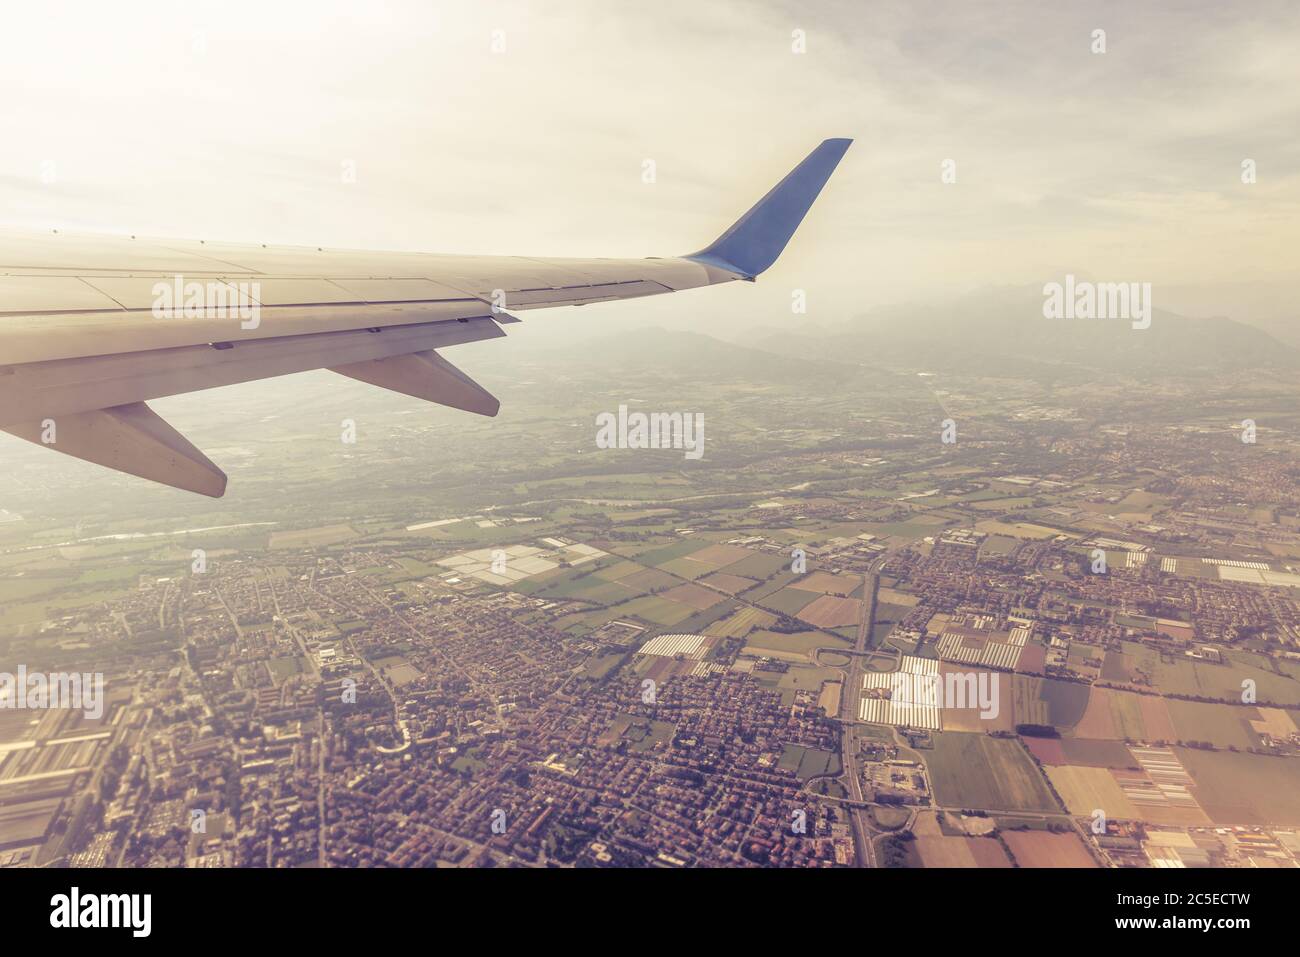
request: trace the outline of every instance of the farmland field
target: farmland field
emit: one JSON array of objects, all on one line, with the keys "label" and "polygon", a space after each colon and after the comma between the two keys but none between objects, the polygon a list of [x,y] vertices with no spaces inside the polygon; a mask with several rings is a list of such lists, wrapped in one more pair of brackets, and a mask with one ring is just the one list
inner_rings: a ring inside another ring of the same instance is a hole
[{"label": "farmland field", "polygon": [[1109,768],[1136,768],[1139,764],[1126,747],[1118,741],[1090,740],[1075,738],[1066,738],[1061,741],[1062,750],[1068,764],[1090,767]]},{"label": "farmland field", "polygon": [[636,617],[652,624],[668,626],[675,625],[691,617],[692,610],[685,606],[653,596],[645,596],[611,608],[607,614],[612,618]]},{"label": "farmland field", "polygon": [[694,561],[711,566],[715,569],[740,561],[756,554],[750,550],[739,546],[722,544],[715,544],[690,553],[687,557]]},{"label": "farmland field", "polygon": [[336,544],[358,537],[359,533],[349,524],[336,524],[306,529],[274,532],[270,537],[269,547],[273,549],[282,548],[298,548],[317,547]]},{"label": "farmland field", "polygon": [[1195,783],[1195,793],[1198,801],[1216,825],[1300,825],[1300,759],[1292,757],[1277,757],[1235,752],[1177,748],[1175,752]]},{"label": "farmland field", "polygon": [[951,701],[946,701],[942,711],[942,727],[946,730],[982,733],[992,731],[1013,731],[1017,720],[1014,702],[1013,682],[1017,679],[1012,675],[949,662],[940,662],[940,674],[946,677],[950,674],[966,675],[975,674],[977,682],[985,679],[989,699],[996,697],[996,713],[986,717],[976,701],[966,701],[966,707],[955,707]]},{"label": "farmland field", "polygon": [[[1136,642],[1125,642],[1122,658],[1113,664],[1109,659],[1117,657],[1117,652],[1108,654],[1107,667],[1110,680],[1128,681],[1135,670],[1149,675],[1152,686],[1164,693],[1192,697],[1215,698],[1237,704],[1242,700],[1243,682],[1247,679],[1254,681],[1257,701],[1288,705],[1300,705],[1300,681],[1289,675],[1275,673],[1266,659],[1257,663],[1244,653],[1229,652],[1222,664],[1165,656]],[[1128,675],[1120,675],[1121,667]]]},{"label": "farmland field", "polygon": [[715,573],[701,579],[702,583],[733,595],[741,593],[757,584],[755,580],[722,573]]},{"label": "farmland field", "polygon": [[791,587],[816,593],[846,596],[861,584],[861,576],[854,577],[835,575],[823,571],[818,571],[798,578],[792,583]]},{"label": "farmland field", "polygon": [[1054,680],[1016,674],[1013,678],[1015,723],[1020,724],[1051,725],[1063,730],[1073,728],[1085,714],[1089,698],[1089,687],[1080,683]]},{"label": "farmland field", "polygon": [[787,634],[762,630],[755,630],[749,636],[745,652],[763,654],[782,653],[806,658],[815,649],[821,647],[851,647],[852,643],[845,639],[836,638],[823,633],[810,631]]},{"label": "farmland field", "polygon": [[727,637],[743,637],[756,628],[765,628],[775,623],[775,616],[756,608],[746,606],[738,609],[731,615],[708,626],[706,630],[706,634]]},{"label": "farmland field", "polygon": [[1220,748],[1235,747],[1244,751],[1258,746],[1260,741],[1249,725],[1249,720],[1257,717],[1255,709],[1168,699],[1166,703],[1174,726],[1174,740],[1185,742],[1209,742]]},{"label": "farmland field", "polygon": [[996,839],[988,837],[967,837],[936,835],[916,838],[917,850],[925,867],[984,868],[1008,868],[1012,865],[1001,845]]},{"label": "farmland field", "polygon": [[659,563],[657,567],[663,571],[680,578],[684,578],[692,581],[714,571],[713,567],[693,560],[689,558],[679,558],[673,560]]},{"label": "farmland field", "polygon": [[1104,768],[1073,766],[1048,767],[1047,773],[1054,787],[1072,814],[1079,816],[1091,816],[1095,810],[1101,809],[1108,819],[1132,820],[1141,817],[1109,771]]},{"label": "farmland field", "polygon": [[661,597],[687,606],[697,611],[709,608],[723,600],[723,596],[711,590],[695,584],[683,584],[662,593]]},{"label": "farmland field", "polygon": [[781,556],[764,553],[752,553],[747,557],[717,569],[725,574],[762,580],[789,566],[789,560]]},{"label": "farmland field", "polygon": [[800,618],[818,627],[834,627],[859,625],[863,609],[862,602],[852,599],[841,598],[830,595],[822,595],[806,606],[799,613]]},{"label": "farmland field", "polygon": [[817,776],[839,774],[841,769],[839,758],[834,752],[819,750],[796,745],[786,745],[778,764],[781,768],[795,771],[800,780],[804,781]]},{"label": "farmland field", "polygon": [[1170,715],[1170,706],[1175,702],[1153,696],[1102,688],[1093,688],[1085,713],[1074,729],[1075,736],[1084,739],[1104,739],[1152,742],[1177,740],[1174,725]]},{"label": "farmland field", "polygon": [[643,566],[635,562],[624,560],[602,568],[593,573],[597,577],[609,581],[616,581],[643,570]]},{"label": "farmland field", "polygon": [[1001,810],[1059,811],[1058,807],[1039,771],[1016,739],[952,732],[934,734],[934,749],[927,762],[931,772],[935,794],[939,804],[950,807]]},{"label": "farmland field", "polygon": [[803,608],[811,604],[818,597],[813,593],[805,590],[788,587],[758,600],[763,606],[791,616],[798,614]]},{"label": "farmland field", "polygon": [[1096,863],[1077,835],[1073,833],[1054,833],[1042,830],[1027,830],[1019,831],[1007,830],[1002,835],[1020,867],[1035,868],[1080,867],[1095,867]]}]

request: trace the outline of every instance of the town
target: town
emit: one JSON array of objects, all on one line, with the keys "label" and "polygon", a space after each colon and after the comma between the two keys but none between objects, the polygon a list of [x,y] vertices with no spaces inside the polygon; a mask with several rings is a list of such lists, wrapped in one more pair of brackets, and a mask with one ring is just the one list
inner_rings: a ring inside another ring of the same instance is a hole
[{"label": "town", "polygon": [[[588,490],[542,502],[470,506],[459,514],[245,526],[7,551],[6,658],[54,673],[65,667],[104,675],[104,713],[0,711],[0,866],[535,867],[1295,866],[1300,857],[1300,521],[1294,445],[1244,445],[1233,430],[1135,423],[1091,429],[1044,407],[1038,425],[1008,422],[948,447],[902,410],[861,447],[783,451],[774,483],[770,455],[740,467],[735,488],[707,497]],[[79,606],[46,592],[36,613],[29,600],[62,564],[109,591]],[[944,682],[984,689],[984,701],[899,693]]]}]

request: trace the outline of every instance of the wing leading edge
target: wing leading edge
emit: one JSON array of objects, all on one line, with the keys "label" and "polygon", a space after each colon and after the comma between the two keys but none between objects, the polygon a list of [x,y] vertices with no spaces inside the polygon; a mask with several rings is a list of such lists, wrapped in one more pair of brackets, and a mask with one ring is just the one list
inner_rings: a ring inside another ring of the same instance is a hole
[{"label": "wing leading edge", "polygon": [[496,415],[499,401],[436,351],[447,346],[504,335],[501,325],[520,321],[509,312],[637,298],[737,280],[752,280],[776,261],[852,141],[827,139],[711,245],[687,256],[637,260],[451,256],[258,246],[111,237],[0,233],[0,430],[113,469],[212,497],[224,495],[227,476],[145,404],[150,399],[321,368],[415,397],[484,415]]}]

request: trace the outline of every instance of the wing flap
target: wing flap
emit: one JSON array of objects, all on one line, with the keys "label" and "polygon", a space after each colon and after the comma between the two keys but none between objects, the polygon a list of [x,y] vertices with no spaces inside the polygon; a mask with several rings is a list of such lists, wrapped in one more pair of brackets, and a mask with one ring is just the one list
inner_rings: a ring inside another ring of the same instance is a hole
[{"label": "wing flap", "polygon": [[220,498],[226,489],[227,476],[189,441],[142,402],[125,405],[89,411],[53,419],[33,420],[5,426],[3,430],[28,441],[105,467],[181,489]]},{"label": "wing flap", "polygon": [[422,352],[331,367],[334,372],[416,398],[491,417],[498,413],[500,404],[498,400],[454,365],[433,351]]}]

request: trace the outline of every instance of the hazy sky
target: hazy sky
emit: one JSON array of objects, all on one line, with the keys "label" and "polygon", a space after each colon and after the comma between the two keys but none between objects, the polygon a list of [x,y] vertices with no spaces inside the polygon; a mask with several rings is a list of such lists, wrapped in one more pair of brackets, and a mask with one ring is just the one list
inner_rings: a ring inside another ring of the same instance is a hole
[{"label": "hazy sky", "polygon": [[[705,245],[822,138],[849,135],[856,143],[784,259],[754,288],[701,290],[687,311],[680,296],[610,307],[588,323],[627,317],[707,329],[700,312],[767,325],[790,321],[790,289],[808,289],[811,321],[832,320],[875,303],[997,283],[1042,282],[1068,272],[1170,285],[1295,280],[1300,190],[1300,6],[1286,3],[1044,3],[681,2],[247,3],[32,3],[9,6],[0,35],[1,218],[12,223],[226,239],[457,252],[631,256],[680,254]],[[1245,158],[1258,162],[1257,184],[1239,180]],[[955,160],[957,184],[940,183],[940,163]],[[806,30],[807,53],[791,52],[794,29]],[[1106,54],[1089,50],[1097,28],[1106,30]],[[657,183],[641,182],[645,159],[657,163]],[[493,30],[504,31],[504,52],[491,52]],[[343,183],[344,162],[355,162],[356,183]]]}]

